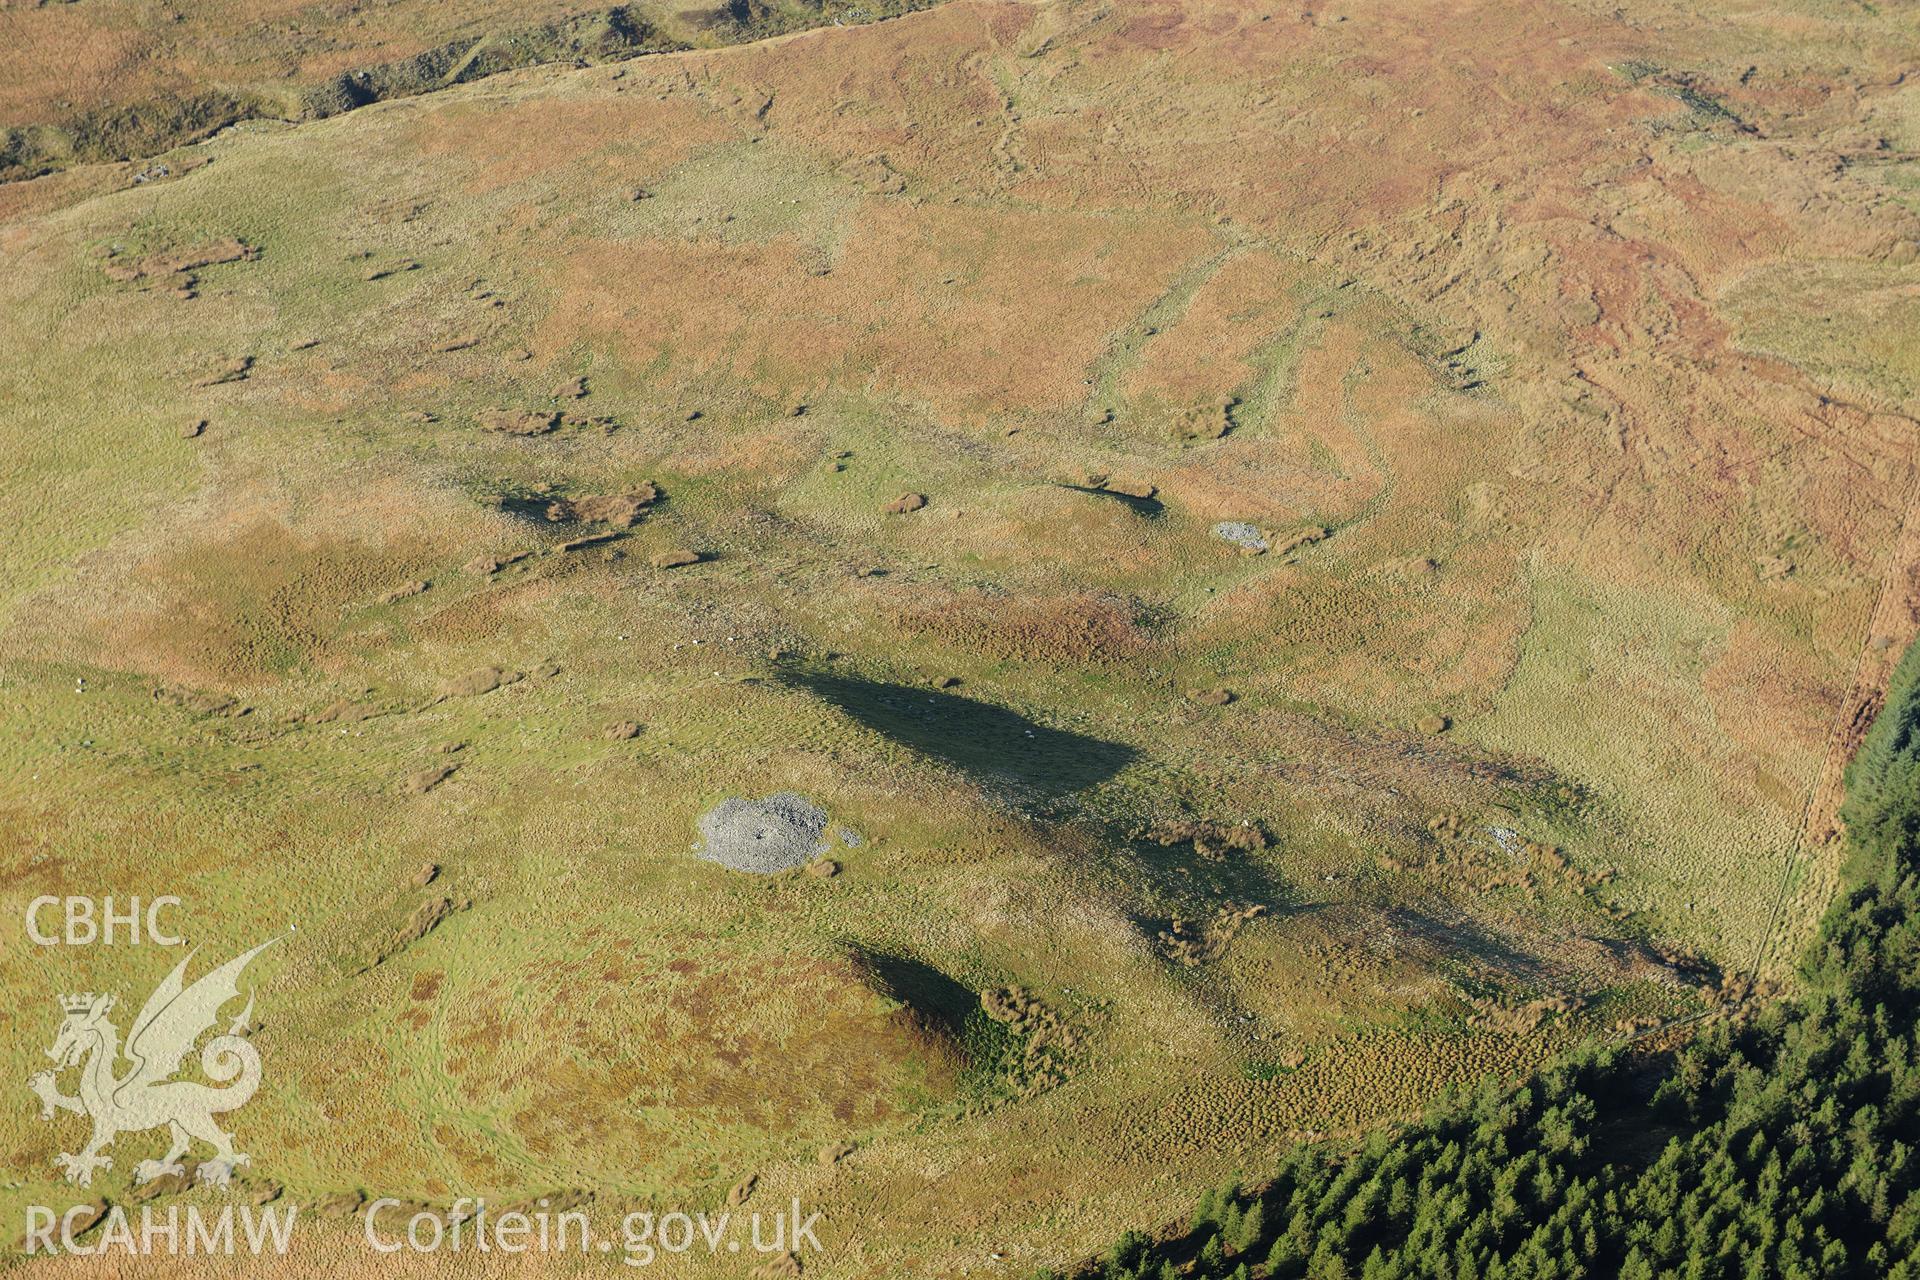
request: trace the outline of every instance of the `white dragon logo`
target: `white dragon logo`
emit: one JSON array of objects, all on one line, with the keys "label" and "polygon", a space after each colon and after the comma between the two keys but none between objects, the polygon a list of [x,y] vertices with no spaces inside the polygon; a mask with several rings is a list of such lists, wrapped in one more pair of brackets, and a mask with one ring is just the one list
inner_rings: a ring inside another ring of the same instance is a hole
[{"label": "white dragon logo", "polygon": [[[214,1147],[214,1157],[199,1166],[200,1181],[226,1186],[234,1169],[250,1160],[214,1122],[213,1116],[234,1111],[251,1099],[261,1080],[261,1057],[242,1034],[252,1015],[253,998],[203,1050],[199,1061],[206,1078],[227,1087],[169,1080],[199,1038],[215,1024],[221,1007],[239,995],[237,982],[246,965],[277,938],[241,954],[188,986],[182,983],[192,952],[156,988],[130,1026],[124,1054],[132,1067],[120,1076],[115,1069],[121,1053],[117,1028],[107,1019],[115,998],[91,993],[59,997],[66,1018],[47,1054],[57,1067],[33,1075],[28,1084],[41,1101],[41,1119],[52,1119],[58,1109],[91,1117],[92,1137],[78,1154],[59,1154],[53,1161],[75,1185],[88,1185],[97,1169],[111,1168],[111,1158],[101,1153],[118,1134],[168,1126],[172,1139],[163,1159],[140,1161],[134,1172],[138,1184],[185,1172],[180,1161],[196,1138]],[[56,1074],[79,1065],[78,1096],[59,1093]]]}]

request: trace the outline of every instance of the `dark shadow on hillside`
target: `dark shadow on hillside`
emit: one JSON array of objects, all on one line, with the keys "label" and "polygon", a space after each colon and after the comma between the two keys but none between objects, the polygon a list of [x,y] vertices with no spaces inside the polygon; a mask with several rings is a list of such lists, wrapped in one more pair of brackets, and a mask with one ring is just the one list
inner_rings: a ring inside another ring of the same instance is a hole
[{"label": "dark shadow on hillside", "polygon": [[982,785],[1028,797],[1058,799],[1106,781],[1135,759],[1136,752],[1128,746],[1042,725],[1006,708],[949,693],[828,672],[787,672],[781,677],[787,684],[819,696],[862,724],[911,749],[963,771]]},{"label": "dark shadow on hillside", "polygon": [[888,951],[873,950],[854,943],[849,949],[855,963],[867,976],[870,984],[880,993],[906,1007],[915,1023],[928,1030],[958,1041],[970,1016],[980,1009],[979,995],[938,969],[912,956]]},{"label": "dark shadow on hillside", "polygon": [[561,499],[561,495],[552,493],[529,493],[504,493],[495,500],[499,509],[507,514],[543,527],[549,527],[556,522],[550,520],[547,513]]},{"label": "dark shadow on hillside", "polygon": [[1153,900],[1136,912],[1139,923],[1158,918],[1160,914],[1203,915],[1215,906],[1260,904],[1271,913],[1285,914],[1297,909],[1298,897],[1273,866],[1278,850],[1225,850],[1214,856],[1201,855],[1190,845],[1163,843],[1143,838],[1137,833],[1114,830],[1109,837],[1110,856],[1123,868],[1126,880],[1137,885],[1150,886]]},{"label": "dark shadow on hillside", "polygon": [[1229,848],[1155,836],[1148,832],[1110,827],[1107,839],[1109,869],[1127,885],[1127,915],[1144,940],[1171,960],[1178,958],[1177,936],[1182,935],[1200,952],[1209,952],[1208,939],[1223,932],[1218,953],[1223,953],[1243,921],[1230,916],[1256,906],[1265,917],[1292,915],[1302,910],[1301,901],[1274,864],[1279,851],[1269,846],[1264,837],[1255,845]]},{"label": "dark shadow on hillside", "polygon": [[1123,504],[1137,514],[1150,518],[1158,517],[1164,510],[1164,505],[1155,497],[1139,497],[1104,488],[1062,482],[1058,487],[1111,500]]},{"label": "dark shadow on hillside", "polygon": [[1540,958],[1518,949],[1463,913],[1447,912],[1443,915],[1404,906],[1387,908],[1386,919],[1389,926],[1421,941],[1441,955],[1471,962],[1484,970],[1507,980],[1533,984],[1546,983],[1552,976]]}]

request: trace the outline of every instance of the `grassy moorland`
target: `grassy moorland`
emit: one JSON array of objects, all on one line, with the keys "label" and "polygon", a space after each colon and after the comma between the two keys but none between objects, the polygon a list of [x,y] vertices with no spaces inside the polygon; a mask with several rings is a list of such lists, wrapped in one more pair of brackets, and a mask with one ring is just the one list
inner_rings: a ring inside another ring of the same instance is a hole
[{"label": "grassy moorland", "polygon": [[[239,5],[209,0],[164,7],[136,0],[8,6],[0,17],[0,181],[16,181],[80,166],[122,161],[141,162],[245,120],[317,120],[381,101],[427,93],[519,68],[544,64],[595,65],[663,52],[726,46],[819,26],[880,20],[925,7],[931,0],[733,0],[714,6],[668,0],[590,7],[558,0],[493,0],[450,6],[407,0],[375,6],[334,6],[294,0]],[[169,174],[165,163],[140,168],[144,178]]]},{"label": "grassy moorland", "polygon": [[[817,1275],[934,1276],[1057,1265],[1179,1212],[1221,1180],[1418,1115],[1450,1090],[1532,1074],[1574,1050],[1774,1003],[1840,883],[1839,777],[1920,620],[1914,453],[1920,108],[1908,15],[1777,0],[1730,14],[1662,1],[1344,4],[1270,13],[1234,0],[958,0],[900,17],[604,62],[527,65],[318,117],[268,113],[163,152],[0,185],[0,836],[0,919],[44,894],[176,895],[200,964],[292,931],[257,967],[262,1093],[238,1118],[248,1192],[311,1208],[289,1275],[365,1263],[353,1207],[381,1195],[444,1212],[459,1196],[714,1208],[744,1181],[826,1215]],[[0,951],[1,1078],[40,1070],[67,990],[113,991],[132,1008],[176,962],[159,948],[29,948]],[[42,1123],[26,1094],[0,1113],[0,1223],[62,1195],[125,1201],[162,1136],[128,1134],[85,1192],[58,1181],[77,1119]],[[777,876],[735,873],[692,848],[717,805],[792,791],[858,837]],[[85,24],[116,12],[83,3],[6,19]],[[686,1257],[661,1274],[738,1271]]]},{"label": "grassy moorland", "polygon": [[1920,645],[1897,668],[1888,698],[1847,773],[1846,823],[1850,861],[1843,887],[1800,966],[1800,996],[1716,1022],[1676,1046],[1587,1048],[1512,1087],[1492,1080],[1435,1108],[1415,1124],[1378,1131],[1361,1146],[1298,1149],[1251,1190],[1230,1184],[1202,1198],[1184,1230],[1123,1237],[1090,1272],[1106,1280],[1186,1276],[1201,1280],[1433,1277],[1775,1277],[1910,1280],[1920,1267],[1920,1174],[1912,1145],[1920,1119],[1920,672]]}]

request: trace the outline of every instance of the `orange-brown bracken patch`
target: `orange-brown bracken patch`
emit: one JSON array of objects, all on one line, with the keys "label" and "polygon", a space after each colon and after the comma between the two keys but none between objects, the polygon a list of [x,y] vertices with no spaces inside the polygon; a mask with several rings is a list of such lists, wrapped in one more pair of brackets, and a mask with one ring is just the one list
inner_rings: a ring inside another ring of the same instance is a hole
[{"label": "orange-brown bracken patch", "polygon": [[456,162],[468,175],[467,190],[480,195],[571,166],[577,167],[579,183],[613,190],[650,180],[695,152],[699,147],[726,138],[734,132],[726,122],[684,95],[664,101],[621,94],[577,102],[543,95],[522,101],[471,100],[453,108],[419,113],[410,121],[416,145],[425,161],[442,165]]},{"label": "orange-brown bracken patch", "polygon": [[1299,264],[1266,250],[1231,254],[1197,290],[1179,321],[1149,340],[1141,351],[1140,363],[1121,384],[1129,397],[1148,397],[1176,405],[1215,402],[1249,384],[1262,372],[1256,359],[1260,349],[1294,320],[1295,302],[1291,294],[1305,274]]},{"label": "orange-brown bracken patch", "polygon": [[399,582],[417,576],[428,562],[418,548],[303,534],[265,516],[218,541],[196,542],[160,551],[141,570],[158,587],[160,607],[128,619],[102,660],[108,665],[219,687],[249,684],[282,674],[325,653],[339,634],[343,610],[355,603],[372,603]]},{"label": "orange-brown bracken patch", "polygon": [[816,275],[812,248],[792,240],[750,244],[656,239],[562,245],[558,298],[536,341],[552,350],[580,343],[609,347],[638,368],[664,362],[675,381],[722,375],[768,394],[831,381],[854,383],[958,417],[1067,408],[1082,399],[1086,367],[1133,314],[1145,307],[1209,241],[1202,230],[1177,223],[870,201],[860,205],[837,268]]}]

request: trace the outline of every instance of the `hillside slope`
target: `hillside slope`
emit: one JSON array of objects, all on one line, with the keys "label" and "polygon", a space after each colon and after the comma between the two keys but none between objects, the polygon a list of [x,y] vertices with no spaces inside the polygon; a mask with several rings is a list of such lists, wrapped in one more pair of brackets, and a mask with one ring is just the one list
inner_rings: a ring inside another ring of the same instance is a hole
[{"label": "hillside slope", "polygon": [[[1022,1268],[1074,1258],[1302,1140],[1414,1114],[1445,1089],[1787,986],[1839,878],[1838,778],[1920,618],[1914,448],[1920,251],[1910,17],[1781,3],[1741,11],[1559,4],[952,3],[897,19],[588,67],[538,66],[297,124],[257,119],[160,156],[0,186],[0,490],[17,516],[0,548],[0,906],[18,918],[37,894],[177,894],[205,959],[296,926],[298,943],[260,962],[266,1089],[245,1120],[259,1180],[304,1203],[590,1194],[596,1205],[719,1203],[746,1173],[825,1212],[828,1275],[956,1274],[993,1253]],[[758,878],[696,854],[716,806],[788,791],[828,815],[822,863]],[[163,956],[50,949],[6,970],[24,1025],[0,1065],[25,1079],[56,1027],[55,990],[152,990]],[[0,1112],[0,1217],[50,1196],[61,1132]],[[125,1196],[140,1140],[91,1194]],[[359,1247],[347,1221],[299,1264]]]}]

